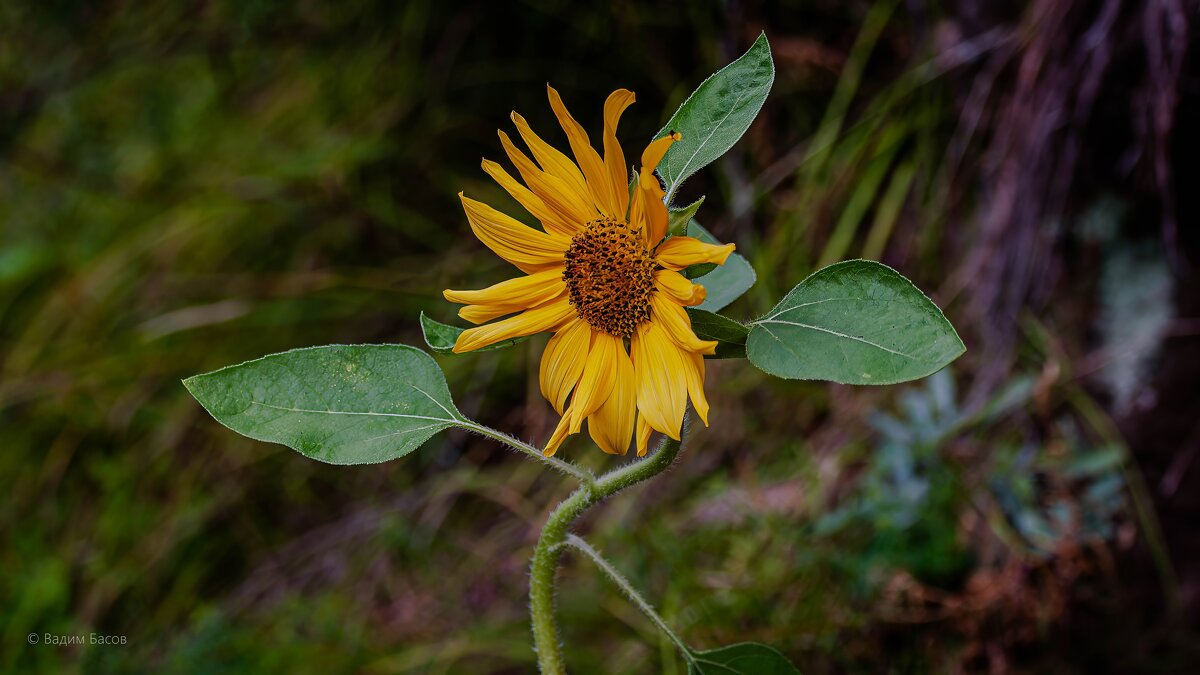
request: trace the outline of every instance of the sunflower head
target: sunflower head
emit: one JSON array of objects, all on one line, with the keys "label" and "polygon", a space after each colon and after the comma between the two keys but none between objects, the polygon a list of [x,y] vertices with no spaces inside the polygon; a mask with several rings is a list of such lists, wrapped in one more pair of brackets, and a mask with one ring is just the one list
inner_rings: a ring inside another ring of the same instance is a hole
[{"label": "sunflower head", "polygon": [[556,91],[548,86],[549,101],[567,136],[574,160],[542,140],[515,111],[511,117],[533,158],[518,149],[504,132],[499,133],[502,146],[525,183],[519,182],[497,163],[484,160],[483,169],[543,224],[543,230],[535,230],[482,203],[460,195],[473,232],[490,249],[526,274],[478,291],[444,291],[447,300],[464,304],[459,316],[479,325],[460,334],[454,351],[467,352],[510,338],[546,331],[555,332],[542,356],[540,379],[542,393],[562,417],[544,451],[554,453],[568,434],[579,432],[585,420],[592,438],[605,452],[624,454],[635,436],[639,454],[644,454],[653,429],[678,439],[688,399],[707,425],[708,405],[703,391],[704,355],[713,353],[716,343],[697,339],[684,308],[704,301],[704,288],[687,280],[679,271],[697,263],[723,264],[734,245],[711,245],[689,237],[667,237],[668,214],[656,167],[680,135],[673,131],[646,146],[632,191],[627,184],[630,173],[615,133],[620,116],[635,97],[622,89],[609,96],[604,109],[603,156],[593,148],[583,127],[569,114]]},{"label": "sunflower head", "polygon": [[651,319],[651,295],[655,290],[654,277],[655,263],[639,234],[626,223],[607,218],[593,220],[572,237],[570,246],[566,252],[563,277],[570,302],[577,314],[595,330],[626,339],[631,338],[639,325]]}]

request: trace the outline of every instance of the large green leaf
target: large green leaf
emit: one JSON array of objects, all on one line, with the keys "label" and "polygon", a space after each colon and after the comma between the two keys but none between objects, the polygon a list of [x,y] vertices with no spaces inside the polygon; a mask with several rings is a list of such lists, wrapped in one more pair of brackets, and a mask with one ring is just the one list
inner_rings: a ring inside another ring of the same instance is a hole
[{"label": "large green leaf", "polygon": [[837,263],[817,271],[793,289],[767,316],[753,323],[747,343],[748,359],[767,373],[787,379],[817,379],[849,384],[890,384],[924,377],[944,367],[964,352],[966,348],[941,310],[901,274],[879,263],[862,259]]},{"label": "large green leaf", "polygon": [[[746,258],[735,252],[728,257],[724,265],[696,265],[685,270],[684,274],[706,288],[707,295],[706,300],[697,308],[713,312],[720,311],[742,295],[753,286],[757,279],[755,271]],[[688,234],[708,243],[719,244],[719,240],[693,219],[688,226]]]},{"label": "large green leaf", "polygon": [[[424,340],[431,350],[439,354],[453,354],[453,348],[459,336],[465,329],[436,321],[421,312],[419,318]],[[527,337],[519,337],[498,342],[473,351],[475,352],[488,351],[506,348],[528,339]]]},{"label": "large green leaf", "polygon": [[689,675],[800,675],[798,670],[780,652],[769,646],[757,643],[741,643],[702,652],[692,652],[689,656]]},{"label": "large green leaf", "polygon": [[407,455],[439,431],[465,422],[452,400],[442,372],[432,358],[423,351],[404,345],[334,345],[301,349],[275,354],[187,379],[183,384],[217,421],[235,431],[254,439],[284,444],[313,459],[336,464],[377,463]]},{"label": "large green leaf", "polygon": [[714,358],[746,358],[745,345],[749,332],[748,327],[734,320],[715,313],[695,308],[687,308],[693,332],[701,339],[719,341]]},{"label": "large green leaf", "polygon": [[758,114],[772,86],[775,73],[767,38],[763,33],[746,53],[705,80],[685,101],[656,136],[660,138],[672,131],[680,132],[682,139],[671,146],[657,170],[665,181],[668,205],[681,183],[702,168],[721,156],[739,140]]}]

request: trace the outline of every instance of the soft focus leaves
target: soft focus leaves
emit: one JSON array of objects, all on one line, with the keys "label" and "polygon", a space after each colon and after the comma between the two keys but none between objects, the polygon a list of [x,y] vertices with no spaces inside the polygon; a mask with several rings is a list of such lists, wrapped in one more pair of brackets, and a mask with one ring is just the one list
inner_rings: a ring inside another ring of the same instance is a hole
[{"label": "soft focus leaves", "polygon": [[759,368],[772,375],[789,379],[821,379],[847,384],[889,384],[921,378],[939,370],[963,353],[966,349],[942,311],[908,280],[883,264],[854,259],[823,268],[796,286],[766,317],[755,322],[747,342],[748,358]]},{"label": "soft focus leaves", "polygon": [[695,652],[691,654],[692,659],[689,663],[689,675],[799,675],[799,671],[778,651],[766,645],[755,643],[742,643],[702,652]]},{"label": "soft focus leaves", "polygon": [[[706,288],[707,294],[706,300],[697,308],[713,312],[719,311],[740,297],[755,284],[757,277],[754,269],[745,257],[735,252],[729,256],[724,265],[707,264],[694,266],[686,269],[684,274]],[[688,226],[688,234],[708,243],[717,244],[721,243],[709,232],[693,219]]]},{"label": "soft focus leaves", "polygon": [[701,339],[719,341],[714,358],[745,358],[745,345],[749,332],[748,327],[727,317],[711,312],[695,308],[687,308],[693,331]]},{"label": "soft focus leaves", "polygon": [[[420,316],[420,324],[425,341],[431,350],[439,354],[453,354],[453,348],[459,336],[465,329],[436,321],[430,318],[422,312]],[[495,343],[473,351],[478,352],[504,349],[527,339],[527,337],[519,337]]]},{"label": "soft focus leaves", "polygon": [[769,45],[764,32],[746,53],[705,80],[685,101],[655,137],[660,138],[672,131],[680,132],[682,139],[671,146],[657,169],[665,181],[668,204],[683,181],[728,151],[742,136],[757,116],[773,84],[775,73]]},{"label": "soft focus leaves", "polygon": [[409,454],[436,433],[462,421],[452,400],[444,376],[432,358],[420,350],[406,345],[339,345],[302,349],[276,354],[187,379],[184,383],[196,399],[222,424],[250,438],[284,444],[314,459],[335,464],[379,463]]},{"label": "soft focus leaves", "polygon": [[1122,358],[1112,359],[1099,373],[1099,377],[1112,396],[1116,411],[1127,412],[1138,394],[1148,386],[1162,341],[1168,330],[1175,312],[1172,300],[1172,281],[1168,263],[1153,246],[1110,245],[1104,259],[1100,281],[1101,308],[1097,321],[1100,343],[1107,349],[1124,354]]}]

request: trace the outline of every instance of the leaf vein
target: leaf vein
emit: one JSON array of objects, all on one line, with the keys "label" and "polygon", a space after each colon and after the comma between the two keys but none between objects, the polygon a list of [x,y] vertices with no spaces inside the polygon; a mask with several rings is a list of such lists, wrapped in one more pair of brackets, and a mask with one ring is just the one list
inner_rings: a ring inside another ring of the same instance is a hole
[{"label": "leaf vein", "polygon": [[[712,129],[708,135],[696,148],[688,159],[673,178],[672,183],[666,194],[672,195],[683,180],[679,177],[684,175],[688,167],[699,153],[713,137],[717,131],[740,105],[742,101],[748,94],[749,87],[745,87],[733,105],[731,105],[723,117],[717,124],[713,125]],[[671,201],[669,195],[667,201]]]},{"label": "leaf vein", "polygon": [[889,353],[906,358],[916,360],[916,356],[895,350],[863,338],[843,333],[826,328],[797,322],[774,320],[761,320],[759,324],[771,323],[789,325],[808,329],[826,333],[839,337],[863,343]]},{"label": "leaf vein", "polygon": [[769,321],[797,309],[833,301],[883,302],[890,305],[896,301],[885,298],[874,298],[846,297],[844,298],[829,298],[803,303],[789,307],[780,311],[755,323],[759,323]]},{"label": "leaf vein", "polygon": [[452,418],[459,419],[456,415],[430,394],[415,385],[410,384],[411,387],[425,396]]},{"label": "leaf vein", "polygon": [[449,419],[427,416],[396,413],[390,413],[367,411],[346,411],[324,410],[294,408],[270,404],[258,401],[251,401],[251,404],[282,411],[304,413],[359,416],[377,416],[424,420],[454,425],[458,423],[458,419]]}]

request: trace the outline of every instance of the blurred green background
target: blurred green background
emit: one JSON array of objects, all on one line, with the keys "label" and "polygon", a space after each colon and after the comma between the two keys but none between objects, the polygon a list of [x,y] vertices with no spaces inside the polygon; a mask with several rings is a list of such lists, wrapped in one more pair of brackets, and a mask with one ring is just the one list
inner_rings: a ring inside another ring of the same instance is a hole
[{"label": "blurred green background", "polygon": [[[544,0],[517,3],[237,1],[131,3],[57,0],[0,4],[0,480],[0,670],[7,672],[198,672],[528,673],[535,667],[526,618],[526,565],[543,518],[569,485],[483,439],[449,432],[400,462],[334,468],[224,430],[187,396],[179,378],[289,348],[330,343],[421,342],[417,313],[452,319],[440,289],[484,287],[511,272],[469,235],[457,191],[517,211],[479,169],[479,157],[503,159],[495,133],[513,108],[561,146],[543,86],[550,81],[596,138],[604,96],[619,86],[638,92],[620,135],[633,154],[702,79],[767,31],[776,58],[777,83],[760,118],[735,150],[684,186],[680,201],[709,195],[698,219],[755,263],[760,282],[725,313],[752,319],[819,265],[854,256],[884,260],[928,290],[963,333],[968,355],[928,381],[881,390],[769,379],[743,361],[710,365],[711,428],[697,432],[669,476],[600,507],[580,528],[700,648],[753,639],[779,647],[807,673],[950,672],[1182,672],[1198,662],[1200,438],[1197,200],[1184,168],[1197,146],[1198,81],[1195,1],[874,2],[578,3]],[[574,673],[683,673],[670,645],[585,562],[569,558],[561,575],[560,617]],[[438,359],[465,414],[538,443],[555,424],[534,374],[544,337],[505,351]],[[28,646],[29,633],[124,635],[125,645]],[[621,462],[573,440],[561,452],[600,471]]]}]

